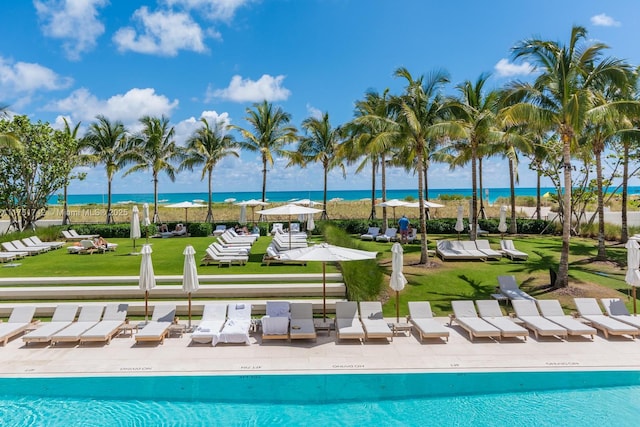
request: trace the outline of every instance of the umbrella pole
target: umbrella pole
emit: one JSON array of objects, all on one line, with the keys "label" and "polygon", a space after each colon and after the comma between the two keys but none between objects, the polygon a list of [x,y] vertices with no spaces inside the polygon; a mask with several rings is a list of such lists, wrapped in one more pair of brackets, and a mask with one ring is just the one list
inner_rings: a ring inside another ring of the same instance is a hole
[{"label": "umbrella pole", "polygon": [[322,262],[323,280],[323,324],[326,323],[326,262]]},{"label": "umbrella pole", "polygon": [[191,315],[192,317],[191,310],[191,292],[189,292],[188,295],[188,325],[189,331],[191,328]]},{"label": "umbrella pole", "polygon": [[289,217],[289,221],[288,223],[289,227],[288,231],[289,237],[289,249],[290,251],[292,247],[291,240],[291,220]]},{"label": "umbrella pole", "polygon": [[397,318],[396,323],[399,323],[399,291],[396,290],[396,314]]},{"label": "umbrella pole", "polygon": [[632,291],[633,304],[633,308],[634,316],[637,314],[636,301],[636,288],[634,285]]},{"label": "umbrella pole", "polygon": [[145,290],[145,324],[148,323],[148,297],[149,291],[147,290]]}]

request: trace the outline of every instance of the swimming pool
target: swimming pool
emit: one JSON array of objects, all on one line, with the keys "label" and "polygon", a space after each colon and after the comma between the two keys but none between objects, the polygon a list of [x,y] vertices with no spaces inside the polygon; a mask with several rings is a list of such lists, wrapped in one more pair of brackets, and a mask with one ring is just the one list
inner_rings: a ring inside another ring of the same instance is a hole
[{"label": "swimming pool", "polygon": [[152,377],[0,378],[0,425],[91,425],[95,426],[128,425],[360,425],[366,423],[393,425],[501,425],[507,421],[514,425],[636,425],[640,409],[640,371],[578,371],[572,372],[454,373],[221,376]]}]

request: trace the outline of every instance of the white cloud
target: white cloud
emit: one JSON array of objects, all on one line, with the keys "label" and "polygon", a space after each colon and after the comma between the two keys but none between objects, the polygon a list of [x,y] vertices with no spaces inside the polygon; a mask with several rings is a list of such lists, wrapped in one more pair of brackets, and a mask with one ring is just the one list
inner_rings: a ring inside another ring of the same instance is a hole
[{"label": "white cloud", "polygon": [[620,22],[615,20],[614,18],[603,13],[591,17],[590,20],[593,25],[598,26],[613,27],[617,27],[622,26]]},{"label": "white cloud", "polygon": [[200,12],[207,17],[213,20],[217,20],[228,21],[232,19],[237,9],[251,2],[253,0],[163,0],[169,7],[178,6],[186,9],[199,11]]},{"label": "white cloud", "polygon": [[71,78],[59,76],[51,69],[35,63],[17,62],[13,62],[0,56],[0,92],[5,96],[11,97],[18,95],[30,94],[36,91],[50,91],[68,88],[74,82]]},{"label": "white cloud", "polygon": [[534,70],[534,67],[526,61],[521,64],[514,64],[503,58],[494,66],[494,68],[499,76],[504,77],[533,74]]},{"label": "white cloud", "polygon": [[[204,44],[204,34],[200,26],[187,14],[168,11],[149,12],[146,6],[135,11],[133,17],[142,27],[139,34],[133,27],[125,27],[120,29],[114,34],[113,39],[121,52],[128,51],[166,56],[176,56],[180,50],[188,50],[201,53],[207,50]],[[218,36],[214,32],[212,36]]]},{"label": "white cloud", "polygon": [[213,98],[219,98],[236,102],[259,102],[264,100],[271,101],[276,101],[287,100],[291,93],[291,91],[282,86],[285,76],[281,75],[274,77],[266,74],[256,81],[245,79],[238,75],[233,76],[228,87],[224,89],[213,90],[209,87],[207,91],[206,102],[208,102]]},{"label": "white cloud", "polygon": [[202,126],[200,119],[204,118],[212,125],[216,122],[220,122],[224,125],[230,124],[231,120],[228,113],[226,112],[220,114],[215,111],[202,111],[200,118],[191,117],[182,121],[175,125],[175,139],[179,144],[184,145],[186,141],[194,132],[194,131]]},{"label": "white cloud", "polygon": [[79,60],[81,54],[92,50],[96,45],[97,38],[104,33],[105,28],[98,18],[98,9],[108,4],[108,0],[34,0],[34,6],[42,25],[41,28],[45,36],[63,40],[63,47],[69,60]]},{"label": "white cloud", "polygon": [[316,108],[309,104],[307,104],[306,107],[308,115],[315,118],[320,120],[323,116],[323,112],[319,109]]},{"label": "white cloud", "polygon": [[154,89],[148,88],[143,89],[135,88],[130,90],[124,94],[115,95],[105,100],[99,99],[84,88],[75,91],[68,97],[48,104],[44,109],[62,114],[68,113],[74,122],[81,121],[87,123],[93,121],[97,115],[101,114],[113,120],[120,120],[127,126],[132,128],[138,126],[138,119],[146,115],[155,116],[164,115],[170,117],[172,112],[178,105],[178,100],[171,101],[163,95],[156,94]]}]

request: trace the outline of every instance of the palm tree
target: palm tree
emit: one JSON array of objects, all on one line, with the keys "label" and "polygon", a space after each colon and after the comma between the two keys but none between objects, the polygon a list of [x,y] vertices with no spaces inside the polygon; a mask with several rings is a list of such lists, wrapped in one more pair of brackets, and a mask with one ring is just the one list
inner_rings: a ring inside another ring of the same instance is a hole
[{"label": "palm tree", "polygon": [[433,125],[439,120],[442,106],[440,102],[439,92],[449,80],[445,71],[436,71],[426,77],[422,76],[415,80],[406,68],[400,68],[395,71],[395,76],[405,78],[407,85],[402,95],[392,98],[391,103],[395,111],[400,134],[399,139],[409,146],[416,156],[416,171],[418,178],[419,217],[421,237],[421,251],[420,264],[428,264],[426,229],[426,216],[423,208],[424,204],[424,159],[426,143],[432,136]]},{"label": "palm tree", "polygon": [[583,132],[588,118],[588,112],[594,108],[593,90],[606,82],[623,87],[627,79],[627,67],[618,60],[602,57],[607,46],[601,43],[586,44],[587,32],[584,27],[574,26],[567,45],[539,39],[529,39],[519,42],[513,49],[514,58],[530,60],[540,72],[533,83],[516,82],[510,85],[508,100],[511,105],[504,110],[504,117],[507,125],[525,123],[529,125],[558,133],[562,143],[563,181],[564,180],[562,246],[559,267],[555,287],[568,287],[568,268],[571,231],[572,161],[572,146]]},{"label": "palm tree", "polygon": [[187,169],[191,171],[196,166],[203,166],[201,180],[207,177],[208,181],[208,209],[206,222],[213,222],[212,199],[212,178],[213,170],[218,163],[224,158],[228,156],[239,156],[237,149],[238,145],[233,136],[226,133],[228,127],[220,120],[216,121],[211,125],[206,118],[201,118],[202,126],[195,131],[192,136],[188,139],[184,157],[180,166],[180,170]]},{"label": "palm tree", "polygon": [[104,164],[106,170],[108,187],[107,198],[107,210],[106,223],[110,224],[114,223],[111,208],[112,181],[116,172],[121,169],[124,164],[123,155],[126,150],[127,131],[122,122],[118,121],[113,122],[104,116],[99,115],[96,122],[92,123],[81,143],[85,152],[82,156],[82,161],[90,165]]},{"label": "palm tree", "polygon": [[[63,201],[62,224],[66,225],[70,223],[68,212],[68,187],[71,179],[78,178],[83,179],[85,174],[81,174],[74,176],[68,174],[65,180],[63,191]],[[81,122],[79,122],[72,128],[66,118],[63,118],[64,124],[63,132],[71,141],[76,141],[78,132]],[[80,164],[80,159],[82,147],[82,144],[75,144],[77,150],[73,153],[69,153],[69,162],[72,166],[71,170],[76,166]]]},{"label": "palm tree", "polygon": [[306,132],[305,136],[301,137],[297,150],[289,154],[291,160],[287,166],[298,165],[304,167],[312,162],[317,162],[321,163],[323,170],[323,211],[320,219],[328,219],[327,210],[327,182],[328,172],[336,167],[341,169],[344,177],[346,176],[346,171],[340,157],[336,155],[341,138],[341,132],[340,128],[333,128],[330,123],[329,115],[326,111],[320,119],[313,117],[309,117],[302,122],[302,127]]},{"label": "palm tree", "polygon": [[158,117],[145,116],[140,119],[144,129],[132,140],[130,149],[125,160],[135,164],[125,174],[125,176],[135,172],[151,170],[154,187],[154,207],[153,222],[157,224],[160,220],[158,212],[158,185],[160,172],[165,172],[171,181],[175,181],[177,169],[171,162],[181,159],[182,153],[174,140],[175,129],[169,125],[169,118],[164,116]]},{"label": "palm tree", "polygon": [[251,131],[235,126],[230,127],[239,131],[244,139],[240,144],[241,148],[254,152],[260,153],[262,164],[262,171],[263,175],[262,186],[262,201],[266,201],[266,189],[267,165],[273,165],[273,154],[284,154],[283,146],[287,144],[295,141],[297,131],[295,127],[287,124],[292,120],[290,114],[285,112],[279,107],[275,107],[270,103],[265,100],[261,103],[253,103],[253,109],[249,108],[246,109],[247,116],[245,119],[251,126]]}]

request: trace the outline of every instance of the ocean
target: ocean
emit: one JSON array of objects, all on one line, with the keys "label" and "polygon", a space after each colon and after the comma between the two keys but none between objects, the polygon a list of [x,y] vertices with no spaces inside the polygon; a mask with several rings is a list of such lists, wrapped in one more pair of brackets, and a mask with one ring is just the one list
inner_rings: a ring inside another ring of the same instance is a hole
[{"label": "ocean", "polygon": [[[267,199],[271,202],[285,202],[303,199],[309,199],[322,202],[323,194],[322,190],[312,191],[295,190],[297,191],[267,191]],[[207,199],[207,192],[186,192],[184,193],[159,193],[159,203],[164,204],[177,203],[187,201],[204,203]],[[371,198],[371,190],[329,190],[327,194],[327,201],[353,201]],[[235,202],[253,199],[261,199],[261,191],[252,192],[213,192],[213,199],[214,203]],[[153,203],[153,193],[143,194],[129,193],[127,194],[112,194],[112,204]],[[92,204],[103,205],[107,204],[107,194],[92,194],[74,195],[68,195],[68,204],[73,205],[88,205]],[[456,189],[429,189],[429,199],[436,199],[444,195],[454,195],[471,196],[472,192],[470,188],[460,188]],[[408,197],[413,197],[416,201],[418,197],[417,189],[393,189],[387,191],[387,199],[398,199],[402,200]],[[488,199],[490,204],[494,203],[496,199],[504,197],[509,198],[510,188],[489,188],[484,191],[484,200]],[[529,188],[516,188],[516,195],[536,197],[536,187]],[[57,194],[48,199],[51,205],[62,204],[62,199]],[[640,186],[636,187],[629,187],[629,194],[640,194]],[[548,192],[555,193],[555,188],[541,188],[541,194]],[[376,198],[381,198],[381,190],[376,192]]]}]

